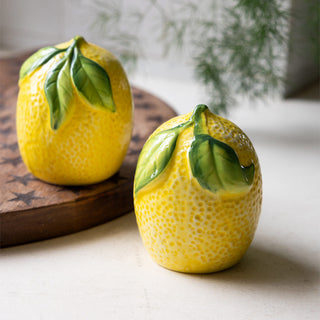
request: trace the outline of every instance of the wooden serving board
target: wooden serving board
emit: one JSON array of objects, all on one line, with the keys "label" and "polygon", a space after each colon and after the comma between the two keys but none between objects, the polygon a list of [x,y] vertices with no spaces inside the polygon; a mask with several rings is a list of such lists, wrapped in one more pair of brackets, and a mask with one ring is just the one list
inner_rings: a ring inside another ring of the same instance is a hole
[{"label": "wooden serving board", "polygon": [[18,75],[21,64],[31,53],[31,52],[12,58],[0,59],[0,248],[56,237],[72,233],[104,223],[133,210],[133,178],[138,157],[144,143],[155,128],[176,114],[166,103],[152,95],[140,89],[132,88],[135,106],[133,135],[126,158],[118,173],[110,179],[98,184],[80,187],[66,187],[49,184],[36,179],[32,174],[28,172],[20,156],[17,141],[15,123],[15,113],[18,90]]}]

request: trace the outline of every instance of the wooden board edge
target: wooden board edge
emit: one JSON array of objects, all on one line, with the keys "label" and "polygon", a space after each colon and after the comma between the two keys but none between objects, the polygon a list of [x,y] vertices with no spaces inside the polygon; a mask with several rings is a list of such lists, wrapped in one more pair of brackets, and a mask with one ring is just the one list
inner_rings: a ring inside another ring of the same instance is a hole
[{"label": "wooden board edge", "polygon": [[[0,248],[4,248],[17,245],[53,238],[70,234],[90,228],[104,223],[133,211],[133,184],[128,184],[125,191],[117,194],[116,189],[111,194],[110,192],[89,198],[85,198],[74,202],[69,202],[62,205],[56,205],[45,207],[35,209],[31,211],[17,211],[8,215],[4,214],[0,215]],[[90,220],[85,217],[90,215]],[[108,211],[108,207],[113,209]],[[50,228],[46,227],[50,224]],[[11,230],[15,230],[14,234]]]}]

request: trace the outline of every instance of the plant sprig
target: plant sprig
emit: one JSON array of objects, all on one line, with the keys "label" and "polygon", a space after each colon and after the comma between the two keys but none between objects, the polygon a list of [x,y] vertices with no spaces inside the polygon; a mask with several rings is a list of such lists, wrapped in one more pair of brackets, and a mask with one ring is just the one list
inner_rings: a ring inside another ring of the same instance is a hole
[{"label": "plant sprig", "polygon": [[[120,47],[120,58],[125,56],[128,61],[136,61],[140,55],[138,48],[143,41],[140,34],[141,29],[148,14],[152,12],[156,36],[163,49],[163,54],[168,55],[172,50],[188,48],[192,58],[195,75],[208,91],[209,99],[208,103],[213,111],[217,113],[226,113],[236,101],[239,95],[246,95],[252,98],[261,98],[270,94],[280,92],[283,84],[283,68],[286,54],[288,37],[289,10],[283,0],[235,0],[226,4],[218,3],[214,0],[209,0],[201,5],[195,0],[181,0],[175,1],[165,6],[158,0],[145,0],[145,11],[135,10],[131,13],[118,10],[117,21],[113,15],[100,13],[96,20],[101,20],[114,30],[108,34],[113,34]],[[128,17],[135,17],[134,22],[124,25],[122,21],[129,21]],[[127,45],[121,47],[121,41],[128,41]],[[99,7],[104,10],[112,10],[106,6]],[[117,8],[121,8],[121,0]]]}]

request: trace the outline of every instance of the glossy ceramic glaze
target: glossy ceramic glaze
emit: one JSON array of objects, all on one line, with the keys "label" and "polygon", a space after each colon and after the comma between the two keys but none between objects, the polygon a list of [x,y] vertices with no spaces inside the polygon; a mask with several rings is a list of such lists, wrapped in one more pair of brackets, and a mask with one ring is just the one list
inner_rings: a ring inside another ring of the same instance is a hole
[{"label": "glossy ceramic glaze", "polygon": [[170,269],[183,272],[204,273],[222,270],[232,266],[240,260],[248,248],[254,236],[260,215],[262,198],[262,182],[259,162],[255,151],[248,137],[233,123],[210,112],[206,106],[199,104],[192,113],[174,118],[161,126],[154,132],[146,143],[141,153],[136,170],[134,200],[137,223],[145,246],[154,260],[161,265]]},{"label": "glossy ceramic glaze", "polygon": [[79,185],[96,183],[106,179],[118,171],[123,161],[130,141],[132,129],[133,104],[130,87],[125,73],[119,61],[109,52],[99,47],[87,42],[81,37],[76,37],[70,41],[53,47],[47,47],[40,50],[28,59],[23,65],[20,72],[19,91],[17,106],[17,130],[19,147],[23,159],[28,169],[38,178],[51,183],[66,185]]}]

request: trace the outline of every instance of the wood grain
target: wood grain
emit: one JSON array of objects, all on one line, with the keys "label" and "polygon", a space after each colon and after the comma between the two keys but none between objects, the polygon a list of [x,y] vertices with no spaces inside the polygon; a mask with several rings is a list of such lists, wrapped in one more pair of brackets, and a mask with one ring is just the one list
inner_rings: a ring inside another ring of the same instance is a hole
[{"label": "wood grain", "polygon": [[18,92],[18,76],[21,64],[32,52],[28,52],[12,58],[0,59],[0,248],[61,236],[89,228],[106,222],[133,210],[133,180],[136,163],[143,144],[151,133],[162,123],[176,115],[174,111],[164,102],[149,93],[134,87],[132,88],[135,106],[133,135],[127,155],[118,173],[109,179],[99,184],[80,187],[66,187],[49,184],[36,179],[32,174],[28,172],[20,156],[16,135],[15,118],[16,101]]}]

